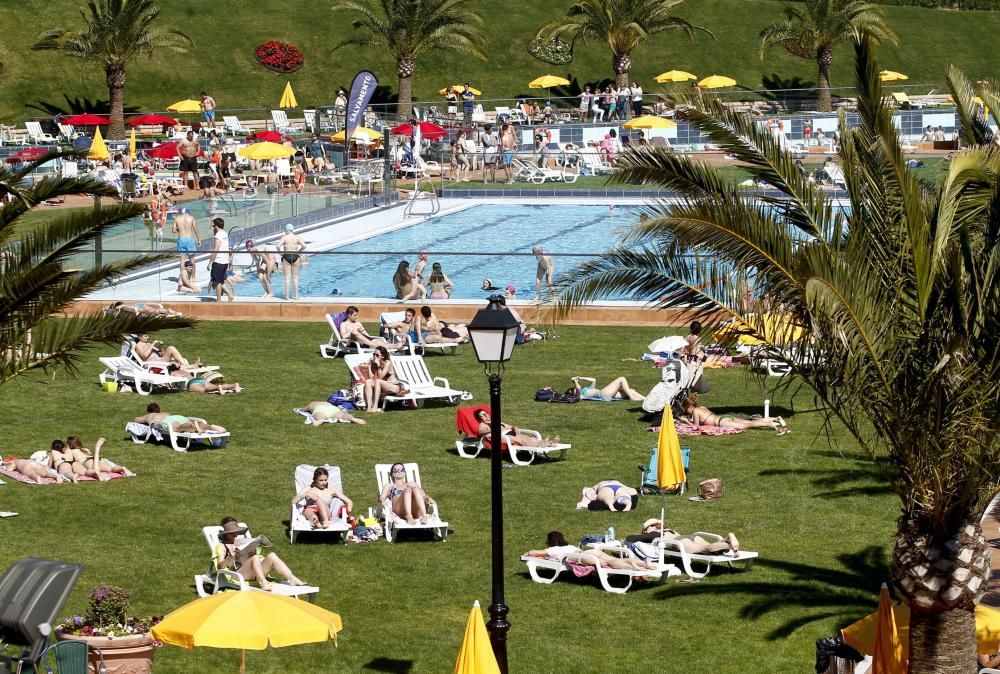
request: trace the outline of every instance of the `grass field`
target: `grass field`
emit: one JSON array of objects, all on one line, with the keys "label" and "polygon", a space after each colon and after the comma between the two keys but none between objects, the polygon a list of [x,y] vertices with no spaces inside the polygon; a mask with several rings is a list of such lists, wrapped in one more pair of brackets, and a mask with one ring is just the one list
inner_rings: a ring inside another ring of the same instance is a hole
[{"label": "grass field", "polygon": [[[16,518],[0,520],[0,567],[25,554],[81,562],[86,567],[64,613],[83,611],[87,590],[101,582],[133,588],[136,614],[162,614],[195,598],[191,576],[204,570],[209,558],[199,528],[232,513],[275,542],[277,551],[301,577],[322,587],[317,603],[343,615],[341,642],[247,653],[251,672],[389,672],[438,673],[452,671],[471,602],[490,600],[489,461],[460,459],[454,452],[454,408],[444,406],[368,416],[368,426],[305,427],[289,408],[324,397],[347,382],[344,363],[319,359],[316,346],[329,336],[321,324],[209,322],[189,331],[160,335],[187,355],[223,365],[228,379],[245,385],[247,392],[229,396],[107,394],[96,387],[99,351],[82,354],[81,376],[30,374],[0,388],[2,454],[27,454],[69,434],[80,434],[90,446],[98,436],[107,436],[106,456],[137,471],[137,478],[101,484],[30,486],[8,480],[0,489],[0,509],[21,512]],[[688,671],[767,673],[812,670],[815,641],[874,609],[898,506],[840,427],[825,428],[809,394],[795,389],[765,393],[762,382],[737,369],[712,371],[706,403],[717,412],[759,413],[766,394],[794,431],[785,438],[761,430],[722,438],[692,438],[692,481],[721,476],[727,489],[724,499],[703,505],[678,496],[666,499],[667,519],[678,530],[732,531],[762,557],[750,573],[717,572],[697,584],[680,584],[673,579],[620,596],[604,593],[587,580],[534,585],[517,558],[524,550],[543,547],[546,531],[560,528],[570,540],[614,526],[621,535],[635,532],[645,518],[659,515],[659,499],[644,498],[633,513],[575,511],[581,487],[611,477],[634,484],[654,442],[632,403],[548,405],[532,402],[538,386],[565,387],[574,373],[607,379],[620,374],[645,392],[659,379],[659,371],[636,358],[664,330],[655,328],[562,327],[556,339],[518,348],[504,377],[504,419],[565,438],[574,445],[566,461],[505,470],[505,594],[511,607],[510,660],[514,672]],[[375,503],[374,463],[398,460],[419,461],[424,483],[455,531],[445,543],[410,538],[396,544],[336,545],[303,537],[302,545],[286,543],[294,465],[327,462],[342,466],[346,491],[361,511]],[[203,416],[232,430],[234,442],[224,449],[181,454],[160,446],[138,446],[123,438],[123,425],[152,399],[171,413]],[[238,651],[162,649],[156,655],[156,672],[237,671]],[[456,356],[429,355],[429,369],[486,402],[486,379],[467,346]]]},{"label": "grass field", "polygon": [[[327,1],[287,0],[279,5],[223,0],[207,4],[198,0],[163,1],[160,28],[182,30],[194,40],[194,47],[185,54],[166,53],[153,61],[140,61],[130,68],[125,104],[148,111],[161,110],[174,101],[209,90],[223,109],[264,108],[277,104],[286,80],[291,81],[300,102],[307,106],[332,102],[338,85],[346,87],[357,70],[370,67],[382,83],[377,100],[386,100],[397,88],[394,62],[383,52],[346,48],[335,53],[331,48],[349,34],[352,15],[332,12]],[[815,85],[815,65],[775,49],[762,61],[757,53],[759,31],[777,17],[782,4],[773,0],[692,0],[689,19],[714,31],[716,40],[700,36],[694,43],[679,34],[662,34],[633,52],[633,74],[649,93],[658,90],[651,77],[676,67],[703,76],[715,73],[733,76],[745,89],[808,88]],[[486,99],[540,94],[527,88],[527,82],[546,72],[567,76],[579,86],[568,91],[552,90],[553,95],[573,94],[580,86],[613,78],[610,53],[599,43],[578,44],[575,62],[559,68],[535,61],[525,49],[540,25],[562,13],[571,1],[516,2],[517,12],[499,0],[473,0],[469,5],[483,17],[488,61],[446,54],[428,54],[420,59],[414,85],[415,98],[429,101],[442,86],[468,80],[483,91]],[[52,52],[31,52],[30,47],[46,29],[78,25],[83,0],[53,0],[42,3],[0,5],[0,25],[17,26],[0,46],[0,85],[4,89],[0,118],[6,122],[73,109],[95,110],[108,96],[101,69]],[[1000,13],[935,10],[907,7],[885,7],[889,22],[901,39],[901,46],[882,49],[882,66],[908,74],[915,93],[941,89],[946,66],[953,63],[967,70],[971,77],[997,73],[1000,54],[986,48],[1000,29]],[[252,49],[268,39],[286,39],[305,53],[305,67],[290,76],[276,75],[254,63]],[[834,87],[853,85],[851,49],[839,47],[833,69]]]}]

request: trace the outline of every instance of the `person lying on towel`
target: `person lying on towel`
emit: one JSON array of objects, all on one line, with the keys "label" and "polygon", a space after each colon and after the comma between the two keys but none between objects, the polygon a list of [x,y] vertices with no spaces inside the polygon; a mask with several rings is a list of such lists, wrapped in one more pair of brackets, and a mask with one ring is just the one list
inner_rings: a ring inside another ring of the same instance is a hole
[{"label": "person lying on towel", "polygon": [[628,511],[636,508],[639,498],[638,491],[616,480],[604,480],[591,487],[584,487],[582,491],[582,500],[576,505],[577,509],[623,511]]},{"label": "person lying on towel", "polygon": [[717,426],[723,428],[737,428],[742,430],[751,429],[764,429],[776,431],[778,435],[784,435],[791,432],[782,417],[751,419],[744,419],[729,415],[721,415],[713,412],[705,406],[699,404],[698,394],[691,394],[685,398],[682,404],[685,416],[681,418],[697,426]]}]

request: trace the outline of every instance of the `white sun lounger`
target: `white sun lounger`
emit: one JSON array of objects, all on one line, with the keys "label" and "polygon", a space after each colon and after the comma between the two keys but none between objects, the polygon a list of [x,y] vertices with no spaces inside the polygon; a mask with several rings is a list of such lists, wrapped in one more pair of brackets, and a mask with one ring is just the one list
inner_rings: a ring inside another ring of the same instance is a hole
[{"label": "white sun lounger", "polygon": [[[192,442],[201,444],[208,448],[218,448],[227,444],[231,434],[227,431],[223,433],[205,431],[200,433],[192,432],[180,432],[175,430],[172,425],[162,422],[154,422],[150,424],[143,424],[135,422],[128,422],[125,428],[134,443],[140,444],[167,439],[174,450],[180,452],[185,452],[189,450]],[[188,417],[190,420],[207,425],[206,421],[200,418]]]},{"label": "white sun lounger", "polygon": [[[522,555],[521,560],[526,563],[530,577],[534,582],[542,584],[551,584],[565,571],[570,571],[570,563],[577,562],[594,569],[602,588],[609,593],[624,594],[629,590],[636,578],[646,578],[652,580],[659,580],[666,577],[680,575],[680,570],[672,564],[659,564],[657,570],[631,570],[615,569],[601,566],[597,556],[592,551],[583,551],[576,553],[570,553],[559,559]],[[632,556],[629,551],[622,549],[624,555]]]},{"label": "white sun lounger", "polygon": [[[745,569],[750,570],[760,553],[742,550],[736,553],[698,554],[688,553],[680,542],[684,539],[693,540],[696,536],[711,542],[722,541],[723,537],[717,534],[702,532],[696,532],[678,539],[661,539],[664,557],[675,557],[680,559],[684,573],[692,578],[700,579],[708,575],[713,564],[726,564],[734,569],[734,562],[745,562]],[[704,570],[698,571],[694,568],[695,564],[704,565]]]},{"label": "white sun lounger", "polygon": [[[295,544],[298,532],[314,532],[318,534],[334,533],[341,536],[350,530],[346,518],[332,519],[328,528],[314,529],[303,513],[306,499],[301,499],[292,506],[289,531],[290,543]],[[300,464],[295,468],[294,477],[295,495],[300,492],[311,484],[316,465]],[[341,471],[339,467],[327,464],[322,466],[329,472],[329,486],[334,487],[343,494]],[[339,498],[335,498],[327,504],[331,512],[335,514],[341,505],[345,505]]]},{"label": "white sun lounger", "polygon": [[[431,530],[436,540],[446,541],[448,534],[448,522],[440,519],[437,503],[429,504],[427,508],[428,518],[427,523],[415,522],[411,525],[404,519],[393,512],[390,499],[386,498],[378,507],[378,516],[383,519],[386,540],[390,543],[394,542],[399,531],[406,530]],[[376,464],[375,469],[379,496],[391,479],[390,471],[393,464]],[[406,481],[421,485],[419,468],[417,463],[405,463]]]},{"label": "white sun lounger", "polygon": [[[473,430],[470,421],[466,421],[479,409],[489,409],[485,406],[470,406],[456,409],[456,425],[459,430],[461,437],[454,442],[459,455],[464,458],[477,458],[484,450],[489,451],[486,446],[486,436],[471,435],[466,432]],[[501,442],[507,450],[511,460],[516,465],[525,466],[530,464],[539,456],[550,459],[563,459],[572,445],[567,443],[562,443],[546,447],[535,447],[511,444],[508,436],[501,435]],[[537,431],[518,427],[519,432],[541,440],[543,436]]]},{"label": "white sun lounger", "polygon": [[131,384],[135,391],[142,395],[149,395],[155,387],[172,387],[176,385],[186,383],[186,378],[169,375],[154,373],[135,363],[128,357],[102,357],[98,359],[105,369],[98,377],[101,384],[110,381]]},{"label": "white sun lounger", "polygon": [[[225,590],[252,591],[264,591],[259,588],[251,585],[238,572],[226,569],[221,569],[214,573],[209,572],[194,575],[194,582],[196,591],[199,597],[206,597]],[[309,601],[313,601],[320,588],[313,586],[294,586],[281,582],[272,582],[270,593],[294,597],[305,596]],[[202,531],[206,542],[213,557],[220,541],[219,539],[222,529],[220,525],[202,527]],[[241,536],[252,537],[249,530]],[[245,523],[240,523],[240,527],[246,527]]]},{"label": "white sun lounger", "polygon": [[[392,402],[408,403],[415,407],[419,407],[427,400],[441,399],[453,404],[461,400],[472,399],[472,393],[451,388],[448,379],[441,377],[431,377],[422,356],[391,355],[391,359],[397,379],[407,383],[408,393],[401,395],[387,395],[382,398],[382,409]],[[363,377],[359,376],[358,371],[359,366],[364,365],[370,360],[369,356],[361,354],[346,354],[343,359],[348,367],[355,382],[362,381]]]}]

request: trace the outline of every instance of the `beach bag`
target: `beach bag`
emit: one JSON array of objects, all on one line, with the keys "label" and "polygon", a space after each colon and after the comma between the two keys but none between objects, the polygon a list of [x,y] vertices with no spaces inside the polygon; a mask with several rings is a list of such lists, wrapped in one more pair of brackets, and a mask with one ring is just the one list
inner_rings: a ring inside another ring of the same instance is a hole
[{"label": "beach bag", "polygon": [[546,386],[537,390],[535,396],[535,401],[542,402],[551,402],[560,395],[551,387]]},{"label": "beach bag", "polygon": [[724,493],[723,481],[719,478],[710,478],[700,482],[698,486],[699,492],[700,500],[714,500],[722,497]]},{"label": "beach bag", "polygon": [[572,404],[581,402],[581,397],[575,388],[568,388],[566,392],[558,396],[550,402],[555,402]]}]

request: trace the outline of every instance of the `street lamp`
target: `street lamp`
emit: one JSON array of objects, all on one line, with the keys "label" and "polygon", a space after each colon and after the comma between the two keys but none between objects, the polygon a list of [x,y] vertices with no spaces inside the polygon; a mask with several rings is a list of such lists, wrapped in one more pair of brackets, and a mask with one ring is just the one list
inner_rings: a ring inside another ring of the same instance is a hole
[{"label": "street lamp", "polygon": [[510,359],[520,324],[506,307],[500,294],[489,297],[487,307],[478,311],[467,327],[478,361],[482,363],[489,379],[491,429],[491,472],[492,602],[488,608],[490,619],[486,625],[496,659],[502,674],[508,674],[507,648],[507,636],[510,626],[507,617],[509,610],[504,598],[503,519],[501,403],[501,386],[504,363]]}]

